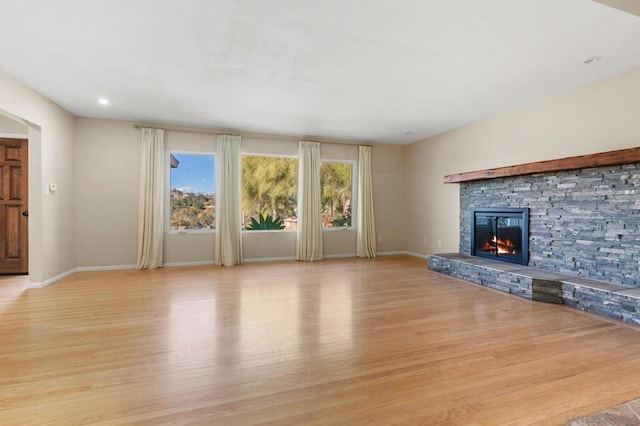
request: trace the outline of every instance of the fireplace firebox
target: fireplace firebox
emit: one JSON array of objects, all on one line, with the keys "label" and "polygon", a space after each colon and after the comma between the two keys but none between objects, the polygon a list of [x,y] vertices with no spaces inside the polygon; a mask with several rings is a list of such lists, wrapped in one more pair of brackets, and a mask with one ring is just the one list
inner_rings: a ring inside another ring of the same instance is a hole
[{"label": "fireplace firebox", "polygon": [[528,236],[529,214],[528,208],[508,208],[495,208],[473,209],[471,221],[471,255],[479,256],[528,266]]}]

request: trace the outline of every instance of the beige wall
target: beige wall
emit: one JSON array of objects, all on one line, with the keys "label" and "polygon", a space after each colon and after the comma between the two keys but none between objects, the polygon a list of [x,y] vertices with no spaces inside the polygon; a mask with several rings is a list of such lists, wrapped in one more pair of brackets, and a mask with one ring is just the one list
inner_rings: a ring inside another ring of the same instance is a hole
[{"label": "beige wall", "polygon": [[8,117],[4,116],[0,113],[0,135],[22,135],[26,136],[28,133],[28,129],[26,125]]},{"label": "beige wall", "polygon": [[407,223],[408,206],[407,202],[406,159],[406,147],[402,146],[383,144],[374,144],[372,151],[372,182],[374,190],[374,208],[377,240],[377,253],[392,253],[406,250],[405,238],[407,234],[412,232]]},{"label": "beige wall", "polygon": [[[140,132],[128,122],[111,120],[76,118],[76,176],[77,194],[75,208],[77,221],[76,256],[77,266],[83,268],[135,265],[136,256],[137,211]],[[378,251],[403,251],[403,219],[396,209],[405,205],[404,189],[404,146],[376,145],[373,151],[373,163],[374,195],[378,233],[384,240],[378,244]],[[213,233],[165,233],[164,261],[169,265],[211,262],[214,254]],[[243,233],[243,248],[246,261],[257,260],[295,258],[295,231],[251,231]],[[250,154],[297,155],[298,145],[296,138],[243,136],[243,151]],[[174,131],[165,132],[166,150],[201,151],[216,152],[216,135],[212,134]],[[355,230],[324,230],[325,256],[342,256],[355,255]],[[337,144],[321,144],[321,152],[324,159],[354,161],[357,166],[358,151],[356,146]]]},{"label": "beige wall", "polygon": [[135,265],[137,244],[137,218],[140,153],[140,131],[132,127],[130,123],[118,121],[82,118],[76,118],[76,165],[75,174],[77,193],[75,205],[76,225],[76,263],[77,267]]},{"label": "beige wall", "polygon": [[[74,117],[66,111],[36,92],[8,76],[0,72],[0,111],[5,112],[29,122],[29,202],[30,206],[29,227],[29,272],[30,285],[37,286],[48,283],[56,277],[75,269],[75,218],[73,207],[75,198],[74,161]],[[53,194],[44,193],[44,184],[55,183],[59,189]]]},{"label": "beige wall", "polygon": [[418,142],[407,147],[407,196],[409,201],[408,230],[406,236],[406,250],[417,253],[457,252],[459,235],[459,189],[457,184],[442,184],[444,175],[476,170],[640,146],[640,68],[611,78],[478,123]]}]

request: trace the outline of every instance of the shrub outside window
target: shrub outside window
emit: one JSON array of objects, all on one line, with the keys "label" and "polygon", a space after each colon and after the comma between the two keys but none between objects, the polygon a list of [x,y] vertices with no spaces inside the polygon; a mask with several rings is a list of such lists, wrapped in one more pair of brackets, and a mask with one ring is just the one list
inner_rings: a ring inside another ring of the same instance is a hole
[{"label": "shrub outside window", "polygon": [[170,230],[174,231],[191,230],[201,230],[214,229],[215,225],[215,155],[172,152],[170,158]]},{"label": "shrub outside window", "polygon": [[352,221],[352,176],[353,164],[349,162],[335,162],[327,161],[321,163],[321,179],[322,227],[351,227]]},{"label": "shrub outside window", "polygon": [[285,157],[276,157],[252,155],[244,155],[242,161],[243,225],[245,230],[279,230],[283,229],[292,230],[297,229],[297,158]]}]

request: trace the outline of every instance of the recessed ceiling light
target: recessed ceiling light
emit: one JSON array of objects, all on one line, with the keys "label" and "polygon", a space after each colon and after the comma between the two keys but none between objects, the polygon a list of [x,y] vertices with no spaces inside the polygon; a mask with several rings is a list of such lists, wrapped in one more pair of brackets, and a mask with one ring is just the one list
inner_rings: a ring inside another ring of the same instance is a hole
[{"label": "recessed ceiling light", "polygon": [[589,64],[597,62],[602,58],[598,56],[593,56],[595,57],[590,57],[584,60],[583,63],[585,64]]},{"label": "recessed ceiling light", "polygon": [[107,105],[109,104],[109,100],[105,98],[99,98],[98,101],[99,104],[103,105]]}]

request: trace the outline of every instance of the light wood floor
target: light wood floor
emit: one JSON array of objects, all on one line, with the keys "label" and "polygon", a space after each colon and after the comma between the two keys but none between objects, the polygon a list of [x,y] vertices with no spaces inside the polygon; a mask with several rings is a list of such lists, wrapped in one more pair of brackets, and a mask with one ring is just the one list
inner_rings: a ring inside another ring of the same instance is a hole
[{"label": "light wood floor", "polygon": [[340,259],[313,263],[272,263],[225,267],[175,268],[145,272],[127,271],[79,273],[45,289],[25,290],[24,278],[0,277],[0,425],[75,424],[204,424],[208,425],[289,424],[452,424],[456,425],[559,424],[640,397],[640,329],[575,311],[563,306],[528,301],[427,271],[425,261],[408,257],[382,257],[375,260]]}]

